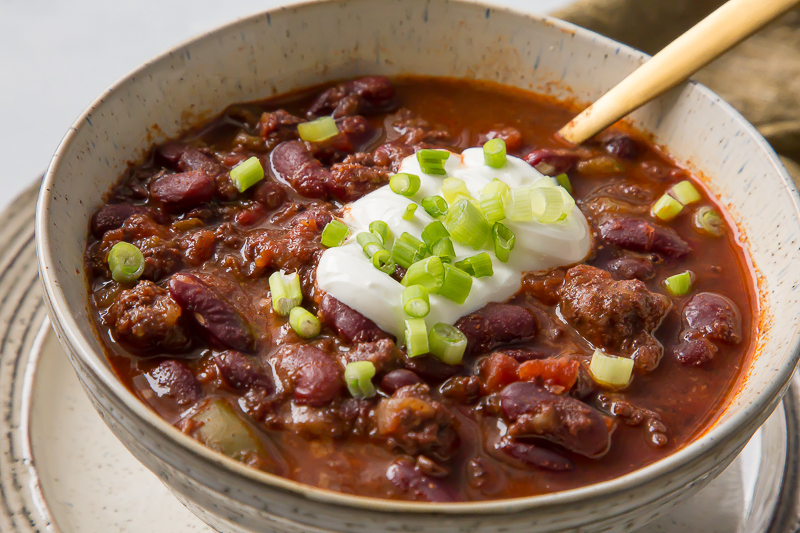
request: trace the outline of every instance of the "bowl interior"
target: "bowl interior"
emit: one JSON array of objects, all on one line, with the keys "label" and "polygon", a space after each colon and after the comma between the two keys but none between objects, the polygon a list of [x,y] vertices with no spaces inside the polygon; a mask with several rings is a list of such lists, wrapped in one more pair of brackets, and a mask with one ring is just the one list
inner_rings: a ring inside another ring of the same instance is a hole
[{"label": "bowl interior", "polygon": [[[244,19],[186,43],[140,67],[99,98],[77,122],[60,147],[47,174],[37,210],[37,240],[41,274],[57,320],[66,332],[67,340],[99,377],[145,417],[155,417],[116,380],[94,335],[87,299],[83,258],[88,219],[106,191],[131,161],[136,162],[151,144],[173,136],[235,102],[258,99],[329,80],[368,74],[411,74],[440,75],[489,80],[545,94],[587,102],[597,98],[646,59],[644,55],[593,33],[550,19],[463,1],[431,2],[424,0],[333,0],[285,8]],[[672,467],[756,417],[765,419],[791,374],[798,356],[798,283],[800,276],[797,236],[800,231],[796,189],[769,146],[741,116],[706,88],[689,82],[632,114],[633,125],[649,133],[680,161],[707,177],[706,183],[733,215],[758,272],[760,317],[757,353],[740,389],[714,428],[699,440],[665,460],[626,477],[630,479]]]}]

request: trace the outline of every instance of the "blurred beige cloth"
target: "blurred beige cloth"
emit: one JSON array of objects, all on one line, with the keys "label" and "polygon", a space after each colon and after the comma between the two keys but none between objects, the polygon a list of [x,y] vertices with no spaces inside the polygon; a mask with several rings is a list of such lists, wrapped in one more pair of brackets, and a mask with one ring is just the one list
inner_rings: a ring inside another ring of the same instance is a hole
[{"label": "blurred beige cloth", "polygon": [[[795,161],[800,161],[800,9],[795,9],[697,73],[694,78],[711,88],[734,106],[761,131],[778,153]],[[651,54],[659,50],[723,3],[721,0],[581,0],[553,14],[558,17],[615,39]],[[789,162],[787,166],[800,186],[798,166]]]}]

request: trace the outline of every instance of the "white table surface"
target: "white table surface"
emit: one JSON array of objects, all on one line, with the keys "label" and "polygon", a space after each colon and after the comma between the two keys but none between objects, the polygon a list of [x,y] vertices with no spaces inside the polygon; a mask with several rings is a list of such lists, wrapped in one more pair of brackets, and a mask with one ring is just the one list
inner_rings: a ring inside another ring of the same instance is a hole
[{"label": "white table surface", "polygon": [[[45,170],[56,147],[74,120],[105,88],[147,59],[192,36],[239,17],[288,3],[280,0],[20,0],[0,0],[0,162],[0,210],[4,209],[16,195],[29,185]],[[484,0],[488,3],[524,8],[531,11],[544,13],[570,3],[571,0]]]}]

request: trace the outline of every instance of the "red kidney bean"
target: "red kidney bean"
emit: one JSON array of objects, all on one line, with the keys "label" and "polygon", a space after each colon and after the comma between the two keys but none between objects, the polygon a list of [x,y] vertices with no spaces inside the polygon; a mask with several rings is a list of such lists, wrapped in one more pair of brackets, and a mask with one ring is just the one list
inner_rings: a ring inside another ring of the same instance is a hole
[{"label": "red kidney bean", "polygon": [[252,357],[249,357],[238,351],[227,351],[222,353],[213,355],[214,361],[219,370],[220,375],[227,384],[235,390],[245,390],[254,387],[260,387],[271,391],[275,389],[271,379]]},{"label": "red kidney bean", "polygon": [[411,371],[406,369],[398,369],[387,373],[381,380],[381,387],[387,394],[392,395],[396,391],[405,386],[424,382],[418,375]]},{"label": "red kidney bean", "polygon": [[383,76],[369,76],[351,82],[354,92],[363,98],[373,106],[378,108],[382,108],[390,105],[395,95],[395,90],[393,85],[387,77]]},{"label": "red kidney bean", "polygon": [[237,213],[234,218],[239,225],[246,227],[256,225],[265,219],[267,215],[266,210],[258,203],[251,203],[247,208]]},{"label": "red kidney bean", "polygon": [[425,475],[407,458],[400,458],[390,465],[386,474],[388,479],[405,495],[416,501],[422,501],[442,503],[455,501],[454,497],[446,488],[433,478]]},{"label": "red kidney bean", "polygon": [[621,248],[637,252],[651,252],[658,253],[671,258],[680,258],[690,253],[691,249],[688,243],[681,238],[674,230],[657,225],[641,219],[624,217],[609,218],[599,226],[599,233],[606,242]]},{"label": "red kidney bean", "polygon": [[498,352],[514,359],[519,363],[522,363],[531,360],[535,360],[547,358],[548,356],[542,351],[529,348],[506,348],[498,351]]},{"label": "red kidney bean", "polygon": [[322,322],[336,330],[338,334],[351,343],[358,342],[370,342],[389,337],[387,333],[382,330],[372,321],[328,294],[324,294],[319,306],[319,315]]},{"label": "red kidney bean", "polygon": [[678,361],[683,365],[700,367],[708,364],[713,361],[718,351],[718,349],[715,344],[700,335],[686,337],[674,348],[673,352]]},{"label": "red kidney bean", "polygon": [[652,279],[655,275],[655,269],[651,261],[643,258],[631,257],[620,257],[609,262],[607,266],[608,271],[622,279],[628,280],[633,279],[645,280]]},{"label": "red kidney bean", "polygon": [[403,365],[410,370],[427,380],[436,382],[445,380],[453,376],[461,371],[463,365],[449,365],[431,356],[427,356],[409,357],[405,356],[403,360]]},{"label": "red kidney bean", "polygon": [[590,457],[599,457],[607,451],[610,437],[608,428],[600,414],[593,408],[569,396],[558,396],[530,382],[518,382],[507,386],[500,394],[502,411],[505,417],[514,423],[509,428],[509,436],[514,437],[540,437],[561,445],[573,452]]},{"label": "red kidney bean", "polygon": [[287,183],[299,194],[311,198],[327,198],[328,194],[326,183],[330,178],[330,171],[324,167],[309,151],[304,143],[300,141],[285,141],[278,145],[270,154],[270,163],[275,174],[278,179]]},{"label": "red kidney bean", "polygon": [[479,396],[481,391],[481,384],[478,376],[456,376],[449,379],[441,385],[440,392],[443,397],[451,398],[460,403],[467,403],[473,400]]},{"label": "red kidney bean", "polygon": [[155,161],[160,164],[167,166],[176,170],[178,170],[178,164],[184,152],[190,148],[190,146],[186,144],[178,142],[169,142],[157,148],[155,152]]},{"label": "red kidney bean", "polygon": [[215,185],[214,180],[202,171],[190,171],[182,173],[165,175],[155,180],[151,185],[150,190],[152,197],[164,204],[165,208],[178,211],[189,209],[212,199],[215,191]]},{"label": "red kidney bean", "polygon": [[285,203],[287,199],[286,192],[281,184],[271,181],[262,180],[255,188],[252,199],[259,203],[269,212],[275,211]]},{"label": "red kidney bean", "polygon": [[507,304],[490,304],[478,311],[460,319],[455,325],[468,338],[467,354],[476,354],[485,352],[501,344],[525,341],[535,337],[539,329],[538,321],[533,313],[523,307]]},{"label": "red kidney bean", "polygon": [[332,113],[334,117],[338,117],[360,113],[371,113],[390,108],[393,104],[395,90],[390,80],[383,76],[371,76],[340,84],[325,91],[316,98],[309,108],[309,115],[318,115]]},{"label": "red kidney bean", "polygon": [[604,147],[607,152],[612,155],[622,159],[632,160],[638,157],[639,151],[636,142],[630,137],[626,135],[618,135],[604,141]]},{"label": "red kidney bean", "polygon": [[533,167],[543,174],[550,176],[555,176],[570,171],[580,159],[578,155],[569,151],[545,148],[533,151],[524,156],[524,160]]},{"label": "red kidney bean", "polygon": [[93,216],[91,222],[91,230],[93,235],[98,239],[102,239],[103,235],[108,231],[120,228],[129,217],[135,214],[150,214],[151,210],[146,207],[126,204],[108,204],[100,208]]},{"label": "red kidney bean", "polygon": [[202,395],[202,390],[200,384],[187,366],[179,361],[167,360],[162,362],[147,373],[148,379],[159,397],[167,396],[173,399],[179,405],[185,405],[196,402]]},{"label": "red kidney bean", "polygon": [[735,303],[725,296],[711,292],[701,292],[690,299],[684,307],[683,312],[685,326],[700,333],[709,340],[716,340],[731,344],[738,344],[742,338],[742,325],[741,314]]},{"label": "red kidney bean", "polygon": [[318,407],[328,404],[340,393],[344,385],[342,368],[334,358],[316,347],[309,345],[290,345],[280,352],[276,368],[279,376],[288,384],[292,391],[292,396],[296,403]]},{"label": "red kidney bean", "polygon": [[510,438],[506,437],[497,442],[495,446],[496,450],[504,453],[528,466],[532,466],[553,471],[569,471],[574,468],[574,464],[567,458],[553,451],[530,444],[520,442]]},{"label": "red kidney bean", "polygon": [[171,297],[183,309],[194,317],[198,326],[225,347],[244,352],[252,352],[255,348],[256,340],[251,326],[234,307],[212,288],[195,276],[187,273],[176,273],[168,280],[168,287]]}]

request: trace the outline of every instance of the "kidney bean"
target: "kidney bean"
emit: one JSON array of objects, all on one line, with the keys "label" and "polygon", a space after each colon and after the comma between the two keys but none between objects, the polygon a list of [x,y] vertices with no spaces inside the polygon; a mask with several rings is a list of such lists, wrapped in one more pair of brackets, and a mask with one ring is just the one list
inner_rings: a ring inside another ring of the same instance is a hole
[{"label": "kidney bean", "polygon": [[651,252],[658,253],[671,258],[678,258],[683,257],[690,253],[691,249],[688,243],[681,238],[674,230],[657,225],[641,219],[624,217],[609,218],[599,226],[600,236],[608,243],[625,249],[637,252]]},{"label": "kidney bean", "polygon": [[252,352],[255,348],[255,336],[251,326],[234,307],[221,296],[218,292],[194,275],[186,273],[176,273],[168,280],[168,287],[171,298],[194,317],[198,326],[225,347],[244,352]]},{"label": "kidney bean", "polygon": [[279,353],[276,369],[280,377],[291,390],[294,401],[299,404],[317,407],[330,403],[341,391],[344,385],[342,368],[334,358],[318,348],[310,345],[289,345]]},{"label": "kidney bean", "polygon": [[146,207],[126,204],[107,204],[100,208],[93,216],[91,222],[91,230],[93,235],[98,239],[102,239],[103,235],[108,231],[120,228],[129,217],[135,214],[150,214],[151,210]]},{"label": "kidney bean", "polygon": [[683,308],[684,323],[690,329],[697,331],[709,340],[716,340],[731,344],[738,344],[742,338],[742,325],[741,314],[735,303],[725,296],[711,292],[701,292],[690,299]]},{"label": "kidney bean", "polygon": [[147,373],[148,381],[159,397],[167,396],[173,399],[180,406],[196,402],[202,397],[202,391],[200,384],[187,366],[179,361],[167,360],[162,362]]},{"label": "kidney bean", "polygon": [[396,391],[405,386],[424,382],[418,375],[411,371],[406,369],[398,369],[387,373],[381,380],[381,387],[387,394],[392,395]]},{"label": "kidney bean", "polygon": [[651,261],[643,258],[633,257],[622,257],[611,260],[606,267],[608,271],[622,279],[634,279],[645,280],[652,279],[655,275],[655,269]]},{"label": "kidney bean", "polygon": [[184,152],[190,148],[188,144],[177,142],[170,142],[156,148],[154,155],[156,162],[174,169],[178,171],[178,164]]},{"label": "kidney bean", "polygon": [[395,90],[393,85],[387,77],[383,76],[368,76],[351,82],[354,92],[363,98],[373,106],[377,108],[384,108],[390,105],[395,95]]},{"label": "kidney bean", "polygon": [[495,449],[506,454],[528,466],[532,466],[553,471],[569,471],[574,468],[574,464],[567,458],[553,451],[530,444],[520,442],[510,438],[506,437],[496,443]]},{"label": "kidney bean", "polygon": [[547,357],[547,354],[539,350],[528,348],[505,348],[497,352],[512,358],[519,363],[523,363],[527,361],[534,360],[543,359]]},{"label": "kidney bean", "polygon": [[712,362],[718,352],[716,345],[700,335],[685,338],[675,347],[673,352],[678,361],[683,365],[700,367]]},{"label": "kidney bean", "polygon": [[410,357],[405,356],[403,360],[403,365],[426,380],[439,382],[448,379],[461,371],[463,365],[449,365],[431,356],[427,355],[426,356]]},{"label": "kidney bean", "polygon": [[234,218],[239,225],[246,227],[256,225],[265,219],[267,215],[266,210],[258,203],[251,203],[247,208],[237,213]]},{"label": "kidney bean", "polygon": [[369,122],[365,117],[358,115],[344,117],[337,125],[341,135],[334,139],[334,147],[337,149],[347,153],[351,153],[355,151],[354,147],[360,145],[366,144],[375,136],[376,132]]},{"label": "kidney bean", "polygon": [[218,354],[214,354],[214,361],[219,370],[220,375],[225,382],[232,388],[236,390],[245,390],[254,387],[260,387],[270,391],[274,390],[274,385],[269,377],[253,358],[247,356],[240,352],[231,350]]},{"label": "kidney bean", "polygon": [[186,210],[208,201],[212,199],[215,191],[215,181],[202,171],[191,171],[182,173],[165,175],[155,180],[151,185],[150,190],[152,197],[164,204],[165,208],[177,211]]},{"label": "kidney bean", "polygon": [[328,294],[325,294],[319,304],[319,316],[321,321],[335,330],[350,343],[359,342],[373,342],[383,338],[389,338],[388,334],[382,330],[372,321]]},{"label": "kidney bean", "polygon": [[285,203],[287,199],[286,192],[281,184],[271,181],[262,180],[255,188],[252,199],[259,203],[269,212],[275,211]]},{"label": "kidney bean", "polygon": [[325,183],[330,179],[330,171],[322,166],[320,162],[314,158],[303,142],[299,141],[285,141],[278,145],[270,154],[270,161],[272,168],[278,179],[290,185],[298,194],[311,198],[327,198],[328,194]]},{"label": "kidney bean", "polygon": [[387,109],[392,106],[395,93],[394,88],[389,79],[383,76],[371,76],[340,84],[325,91],[316,98],[309,108],[308,115],[332,114],[335,118],[358,113],[370,113]]},{"label": "kidney bean", "polygon": [[478,311],[461,318],[455,325],[468,339],[467,354],[472,355],[485,352],[503,343],[521,342],[535,337],[538,332],[539,326],[538,321],[533,313],[523,307],[507,304],[491,304]]},{"label": "kidney bean", "polygon": [[607,451],[609,444],[609,430],[603,419],[595,409],[569,396],[558,396],[530,382],[518,382],[507,386],[500,394],[502,411],[505,417],[513,422],[508,433],[511,437],[540,437],[561,445],[571,451],[590,457],[599,457]]},{"label": "kidney bean", "polygon": [[618,135],[604,141],[604,148],[609,154],[622,159],[632,160],[638,157],[639,151],[636,142],[630,137],[626,135]]},{"label": "kidney bean", "polygon": [[423,501],[443,503],[456,501],[454,497],[446,488],[433,478],[425,475],[407,458],[400,458],[391,464],[388,469],[386,474],[388,479],[401,491],[415,501]]},{"label": "kidney bean", "polygon": [[458,402],[463,403],[467,403],[473,400],[479,396],[481,390],[479,377],[473,376],[456,376],[449,379],[441,385],[440,390],[442,396],[453,399]]},{"label": "kidney bean", "polygon": [[533,167],[543,174],[550,176],[555,176],[567,172],[573,168],[580,158],[577,154],[564,150],[544,148],[533,151],[524,156],[524,160]]}]

